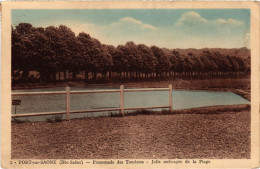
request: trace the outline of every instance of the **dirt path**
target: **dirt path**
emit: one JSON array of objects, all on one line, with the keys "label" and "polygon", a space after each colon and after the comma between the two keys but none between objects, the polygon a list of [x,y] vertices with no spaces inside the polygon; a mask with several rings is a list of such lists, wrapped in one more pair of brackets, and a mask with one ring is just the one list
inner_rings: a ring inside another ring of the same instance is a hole
[{"label": "dirt path", "polygon": [[143,115],[120,117],[104,117],[96,118],[74,119],[69,122],[67,121],[52,123],[43,122],[31,123],[12,123],[12,158],[37,158],[41,159],[46,158],[84,158],[82,159],[103,158],[237,158],[250,158],[250,110],[244,110],[240,112],[234,112],[230,111],[219,114],[183,114],[161,115]]}]

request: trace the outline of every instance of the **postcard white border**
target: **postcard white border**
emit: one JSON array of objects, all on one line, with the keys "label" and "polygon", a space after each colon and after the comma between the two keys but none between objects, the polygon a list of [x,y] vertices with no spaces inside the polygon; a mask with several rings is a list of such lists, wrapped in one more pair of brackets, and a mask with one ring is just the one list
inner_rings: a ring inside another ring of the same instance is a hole
[{"label": "postcard white border", "polygon": [[[180,168],[254,168],[259,166],[259,5],[255,2],[134,2],[136,1],[128,2],[81,2],[37,2],[2,2],[2,45],[1,76],[2,85],[1,86],[1,96],[2,100],[1,107],[1,130],[2,134],[1,143],[1,166],[4,168],[38,168],[42,167],[49,168],[76,168],[80,167],[103,168]],[[202,9],[211,8],[225,8],[229,9],[242,8],[246,8],[251,9],[251,31],[250,35],[251,53],[251,130],[251,159],[207,159],[212,162],[208,165],[198,164],[194,165],[190,164],[172,165],[168,164],[158,165],[112,165],[86,165],[82,166],[62,165],[63,166],[57,165],[10,165],[11,155],[11,74],[11,10],[14,9],[108,9],[106,8],[115,9],[160,9],[183,8],[183,9],[192,8],[198,8]]]}]

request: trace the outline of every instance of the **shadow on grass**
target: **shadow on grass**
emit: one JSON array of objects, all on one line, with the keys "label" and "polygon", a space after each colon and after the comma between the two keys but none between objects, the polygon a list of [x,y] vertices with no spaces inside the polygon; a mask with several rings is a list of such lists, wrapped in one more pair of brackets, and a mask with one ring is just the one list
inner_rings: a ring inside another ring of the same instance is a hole
[{"label": "shadow on grass", "polygon": [[46,120],[48,123],[59,122],[63,121],[62,116],[63,115],[56,115],[50,118],[47,118]]},{"label": "shadow on grass", "polygon": [[18,123],[16,124],[31,122],[28,120],[22,120],[18,118],[12,118],[11,122],[14,123]]},{"label": "shadow on grass", "polygon": [[215,106],[196,108],[186,109],[178,110],[174,110],[172,111],[164,109],[161,111],[155,111],[144,109],[130,112],[126,112],[123,116],[121,113],[110,113],[110,117],[120,117],[127,116],[146,115],[157,115],[182,114],[214,114],[231,113],[235,113],[245,111],[250,111],[251,107],[249,104],[245,104],[247,105],[242,105],[224,106]]}]

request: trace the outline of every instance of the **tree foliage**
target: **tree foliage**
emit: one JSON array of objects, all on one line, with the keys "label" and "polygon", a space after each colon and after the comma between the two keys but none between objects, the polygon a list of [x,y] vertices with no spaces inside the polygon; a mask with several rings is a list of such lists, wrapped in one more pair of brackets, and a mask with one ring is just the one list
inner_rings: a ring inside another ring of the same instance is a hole
[{"label": "tree foliage", "polygon": [[[246,53],[247,49],[241,48],[242,53],[246,55],[242,57],[238,50],[228,49],[217,50],[215,49],[208,49],[198,50],[194,49],[182,50],[171,50],[155,46],[149,47],[144,44],[136,44],[130,41],[123,45],[115,46],[103,44],[98,40],[83,32],[76,36],[72,30],[64,25],[57,27],[51,26],[44,28],[36,28],[28,23],[21,23],[14,28],[12,26],[12,81],[19,80],[23,82],[28,82],[30,77],[29,72],[36,71],[40,74],[38,78],[39,82],[48,81],[66,80],[71,79],[76,80],[78,74],[85,73],[84,79],[87,81],[91,79],[104,78],[112,78],[112,74],[120,78],[158,78],[168,76],[175,76],[178,78],[184,78],[186,77],[197,78],[213,76],[237,75],[250,74],[250,54]],[[70,72],[73,76],[67,76]],[[60,77],[63,73],[63,78]]]}]

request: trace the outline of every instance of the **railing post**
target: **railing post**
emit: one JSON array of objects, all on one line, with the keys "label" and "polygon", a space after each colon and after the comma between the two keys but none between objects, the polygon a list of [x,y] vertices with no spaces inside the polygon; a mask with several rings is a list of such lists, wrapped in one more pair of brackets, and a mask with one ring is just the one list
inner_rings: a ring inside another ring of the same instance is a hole
[{"label": "railing post", "polygon": [[124,85],[121,85],[120,88],[120,103],[121,113],[124,117]]},{"label": "railing post", "polygon": [[70,87],[66,87],[66,120],[70,120]]},{"label": "railing post", "polygon": [[173,111],[172,97],[172,84],[170,84],[169,87],[169,110],[172,111]]}]

